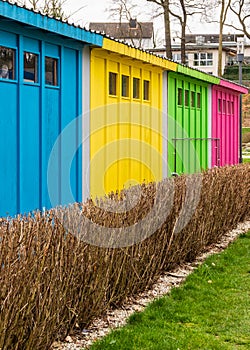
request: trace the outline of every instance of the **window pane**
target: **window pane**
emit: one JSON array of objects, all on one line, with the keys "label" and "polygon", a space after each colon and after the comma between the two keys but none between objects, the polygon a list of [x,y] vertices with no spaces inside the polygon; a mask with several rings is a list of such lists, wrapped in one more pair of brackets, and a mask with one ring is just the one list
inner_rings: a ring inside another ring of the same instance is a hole
[{"label": "window pane", "polygon": [[15,51],[16,50],[1,46],[0,47],[0,78],[3,79],[9,79],[14,80],[15,78]]},{"label": "window pane", "polygon": [[138,78],[133,78],[133,98],[138,99],[140,98],[140,79]]},{"label": "window pane", "polygon": [[230,115],[231,115],[231,105],[230,101],[227,101],[227,114]]},{"label": "window pane", "polygon": [[218,112],[221,113],[221,99],[219,99],[218,102]]},{"label": "window pane", "polygon": [[148,80],[144,80],[144,100],[149,100],[149,82]]},{"label": "window pane", "polygon": [[24,81],[29,82],[37,83],[38,81],[38,55],[33,53],[28,52],[24,52]]},{"label": "window pane", "polygon": [[223,112],[225,115],[226,111],[226,102],[227,101],[223,100]]},{"label": "window pane", "polygon": [[199,93],[197,93],[197,108],[200,108],[201,106],[201,94]]},{"label": "window pane", "polygon": [[183,104],[182,99],[182,90],[183,92],[182,88],[178,88],[178,105],[182,105]]},{"label": "window pane", "polygon": [[125,97],[129,97],[129,76],[122,75],[122,96]]},{"label": "window pane", "polygon": [[58,86],[58,59],[53,58],[49,57],[45,57],[45,83],[49,85],[56,86]]},{"label": "window pane", "polygon": [[195,107],[195,92],[193,91],[191,91],[191,107]]},{"label": "window pane", "polygon": [[112,95],[117,95],[117,74],[112,72],[109,72],[109,94]]},{"label": "window pane", "polygon": [[185,106],[189,106],[189,90],[185,90]]}]

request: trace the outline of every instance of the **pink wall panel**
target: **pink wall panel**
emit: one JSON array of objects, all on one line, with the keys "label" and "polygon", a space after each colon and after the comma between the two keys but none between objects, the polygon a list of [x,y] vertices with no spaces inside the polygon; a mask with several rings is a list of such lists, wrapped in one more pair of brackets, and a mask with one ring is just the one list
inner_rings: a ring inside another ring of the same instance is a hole
[{"label": "pink wall panel", "polygon": [[[213,86],[212,91],[212,139],[220,139],[217,141],[213,140],[212,147],[212,166],[220,166],[238,164],[239,160],[239,95],[226,87],[218,86]],[[216,150],[219,145],[219,151]]]}]

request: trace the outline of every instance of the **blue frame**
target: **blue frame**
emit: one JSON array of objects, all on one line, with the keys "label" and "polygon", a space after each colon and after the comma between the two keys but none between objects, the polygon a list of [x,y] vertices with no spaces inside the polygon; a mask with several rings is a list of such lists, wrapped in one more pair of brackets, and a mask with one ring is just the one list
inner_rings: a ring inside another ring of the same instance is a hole
[{"label": "blue frame", "polygon": [[[38,209],[49,208],[54,204],[69,204],[70,192],[64,190],[64,183],[67,179],[64,172],[67,161],[68,148],[76,150],[70,169],[70,186],[75,201],[82,201],[82,148],[77,149],[78,141],[82,139],[82,126],[80,121],[77,117],[82,114],[82,50],[85,44],[93,44],[101,47],[103,39],[101,35],[87,31],[42,15],[9,3],[0,1],[0,45],[15,49],[15,80],[8,80],[8,86],[5,81],[0,81],[0,91],[3,101],[4,109],[2,109],[0,124],[0,156],[5,164],[5,168],[0,169],[0,216],[13,215]],[[66,140],[71,144],[61,144],[57,155],[56,164],[58,175],[55,179],[55,197],[52,204],[48,191],[47,176],[48,163],[52,148],[58,137],[67,125],[73,122],[72,137]],[[38,83],[24,81],[23,77],[24,65],[24,52],[30,52],[38,55]],[[48,85],[45,81],[45,56],[58,59],[58,86]]]}]

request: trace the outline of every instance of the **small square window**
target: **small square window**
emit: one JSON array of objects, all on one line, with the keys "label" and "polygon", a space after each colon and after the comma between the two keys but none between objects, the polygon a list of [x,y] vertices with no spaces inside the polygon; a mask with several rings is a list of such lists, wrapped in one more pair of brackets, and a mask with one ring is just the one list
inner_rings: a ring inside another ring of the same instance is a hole
[{"label": "small square window", "polygon": [[218,99],[218,112],[221,113],[222,109],[221,103],[221,99]]},{"label": "small square window", "polygon": [[117,73],[109,72],[109,95],[117,95]]},{"label": "small square window", "polygon": [[223,114],[227,113],[226,112],[226,100],[223,100]]},{"label": "small square window", "polygon": [[24,52],[24,81],[26,82],[37,83],[38,81],[38,55],[30,52]]},{"label": "small square window", "polygon": [[129,97],[129,76],[123,75],[122,76],[122,97]]},{"label": "small square window", "polygon": [[183,92],[182,88],[178,88],[178,105],[182,105],[183,104],[182,97]]},{"label": "small square window", "polygon": [[49,57],[45,57],[45,84],[54,86],[58,86],[58,59],[53,58]]},{"label": "small square window", "polygon": [[199,93],[197,93],[197,108],[201,108],[201,94]]},{"label": "small square window", "polygon": [[6,79],[15,80],[15,62],[16,50],[9,48],[1,46],[0,47],[0,79]]},{"label": "small square window", "polygon": [[150,82],[148,80],[144,80],[144,88],[143,99],[145,100],[149,100],[149,92]]},{"label": "small square window", "polygon": [[191,107],[193,107],[194,109],[195,105],[195,92],[193,91],[191,91]]},{"label": "small square window", "polygon": [[185,90],[185,106],[189,106],[189,90]]},{"label": "small square window", "polygon": [[140,79],[138,78],[133,78],[133,98],[138,99],[140,98]]},{"label": "small square window", "polygon": [[227,101],[227,114],[230,115],[231,115],[231,105],[230,101]]}]

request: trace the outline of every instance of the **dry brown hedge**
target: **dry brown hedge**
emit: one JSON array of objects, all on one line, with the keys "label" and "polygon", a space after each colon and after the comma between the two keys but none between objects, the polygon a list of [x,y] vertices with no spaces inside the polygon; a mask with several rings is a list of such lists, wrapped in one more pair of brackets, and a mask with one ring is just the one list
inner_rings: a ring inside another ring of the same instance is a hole
[{"label": "dry brown hedge", "polygon": [[[79,217],[76,221],[75,211],[60,207],[56,213],[53,209],[43,215],[38,212],[26,217],[21,216],[16,219],[1,219],[0,230],[0,350],[48,350],[55,339],[63,339],[77,323],[80,327],[87,327],[93,318],[105,312],[107,307],[120,304],[128,297],[148,288],[159,276],[164,271],[168,270],[185,261],[193,259],[209,245],[215,242],[229,230],[250,217],[250,168],[247,163],[238,166],[217,168],[202,173],[202,187],[198,205],[189,223],[179,232],[174,232],[181,209],[186,197],[186,181],[191,178],[196,189],[197,175],[183,176],[170,180],[165,180],[162,190],[160,208],[165,209],[169,208],[171,193],[170,189],[174,182],[175,190],[173,198],[173,205],[167,218],[153,234],[148,233],[148,237],[142,241],[132,245],[119,248],[108,248],[95,246],[84,242],[84,233],[89,237],[97,237],[90,223],[80,222],[83,226],[78,236],[75,231],[79,225]],[[119,227],[130,227],[145,218],[154,207],[154,201],[157,185],[152,183],[140,186],[140,199],[135,206],[124,213],[108,211],[110,203],[104,200],[99,203],[102,207],[95,206],[93,202],[89,201],[83,205],[74,205],[77,209],[81,208],[81,216],[104,227]],[[127,194],[126,190],[121,196],[111,195],[113,202],[123,201]],[[189,208],[195,205],[192,190],[189,194]],[[153,217],[154,225],[160,217],[156,210]],[[148,230],[152,227],[152,222],[148,222]],[[64,225],[70,221],[70,226]]]},{"label": "dry brown hedge", "polygon": [[245,143],[249,143],[250,141],[250,132],[248,132],[242,135],[242,142]]}]

